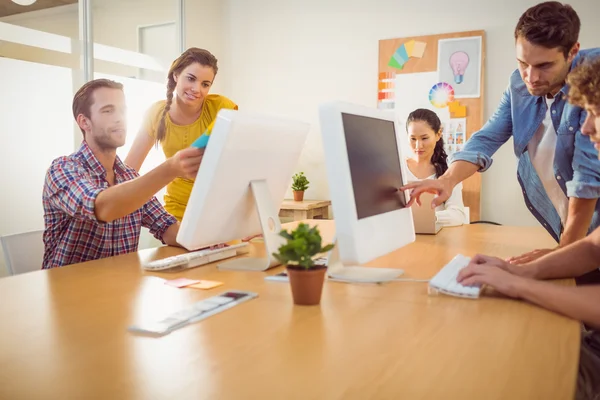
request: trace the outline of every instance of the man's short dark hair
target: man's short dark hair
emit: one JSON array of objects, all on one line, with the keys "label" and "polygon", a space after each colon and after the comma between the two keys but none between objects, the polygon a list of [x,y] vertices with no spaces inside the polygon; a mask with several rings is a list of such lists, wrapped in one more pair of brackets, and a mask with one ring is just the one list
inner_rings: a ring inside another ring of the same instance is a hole
[{"label": "man's short dark hair", "polygon": [[[106,79],[95,79],[84,84],[77,92],[74,97],[72,107],[74,118],[77,119],[78,115],[82,114],[87,117],[90,118],[91,107],[94,100],[93,96],[95,91],[100,88],[107,88],[123,90],[123,86],[121,83]],[[80,130],[84,133],[83,129]]]},{"label": "man's short dark hair", "polygon": [[539,4],[528,9],[520,18],[515,29],[515,39],[522,38],[533,44],[541,46],[550,49],[558,48],[562,51],[566,58],[572,48],[578,41],[581,23],[579,18],[575,10],[570,5],[561,3],[557,1],[548,1]]}]

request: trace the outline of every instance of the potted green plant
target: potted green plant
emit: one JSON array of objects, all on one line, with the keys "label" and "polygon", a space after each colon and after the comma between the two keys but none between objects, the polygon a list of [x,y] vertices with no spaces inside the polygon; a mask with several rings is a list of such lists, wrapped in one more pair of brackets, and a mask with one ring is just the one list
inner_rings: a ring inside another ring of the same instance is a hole
[{"label": "potted green plant", "polygon": [[288,273],[294,303],[298,305],[316,305],[320,303],[325,274],[328,266],[315,264],[313,259],[316,255],[327,252],[333,249],[334,245],[330,244],[323,247],[321,235],[317,227],[311,227],[304,223],[300,223],[295,230],[290,231],[282,230],[279,235],[286,239],[286,242],[279,247],[278,252],[272,255],[282,264],[286,266]]},{"label": "potted green plant", "polygon": [[294,196],[294,201],[303,201],[304,196],[304,192],[308,189],[310,183],[304,174],[304,172],[299,172],[294,175],[293,178],[292,188]]}]

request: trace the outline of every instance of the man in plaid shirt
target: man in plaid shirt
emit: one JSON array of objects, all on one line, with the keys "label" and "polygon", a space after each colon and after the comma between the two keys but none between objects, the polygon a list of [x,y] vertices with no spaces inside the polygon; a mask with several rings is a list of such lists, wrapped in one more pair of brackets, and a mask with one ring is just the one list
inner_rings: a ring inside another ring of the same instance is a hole
[{"label": "man in plaid shirt", "polygon": [[194,179],[202,159],[202,151],[195,148],[184,149],[142,177],[133,169],[124,164],[116,154],[117,149],[126,143],[126,103],[122,84],[104,79],[98,79],[87,83],[78,90],[73,101],[73,114],[84,136],[83,142],[77,152],[54,160],[47,173],[43,193],[43,201],[45,225],[44,239],[45,249],[43,269],[51,268],[133,252],[137,251],[141,227],[147,227],[154,236],[165,244],[178,245],[176,241],[179,225],[176,219],[165,211],[154,195],[162,188],[178,176]]}]

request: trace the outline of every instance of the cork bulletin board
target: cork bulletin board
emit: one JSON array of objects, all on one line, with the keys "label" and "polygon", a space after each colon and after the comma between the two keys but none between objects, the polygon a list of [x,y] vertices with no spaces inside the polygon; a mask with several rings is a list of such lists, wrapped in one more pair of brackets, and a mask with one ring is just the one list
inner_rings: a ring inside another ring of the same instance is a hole
[{"label": "cork bulletin board", "polygon": [[[378,86],[377,107],[394,113],[401,126],[405,126],[405,122],[409,113],[418,108],[427,108],[436,112],[443,124],[443,137],[446,151],[449,155],[462,149],[466,140],[483,125],[484,91],[485,31],[469,31],[443,34],[379,40]],[[480,174],[476,174],[463,182],[463,201],[470,210],[470,221],[480,220],[480,203],[481,181]],[[412,154],[407,141],[405,140],[406,154]]]}]

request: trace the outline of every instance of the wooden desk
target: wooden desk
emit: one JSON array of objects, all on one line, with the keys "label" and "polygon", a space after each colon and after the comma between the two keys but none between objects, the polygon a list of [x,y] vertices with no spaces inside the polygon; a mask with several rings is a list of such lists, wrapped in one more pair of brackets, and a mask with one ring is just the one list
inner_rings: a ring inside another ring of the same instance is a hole
[{"label": "wooden desk", "polygon": [[284,200],[280,208],[279,217],[284,218],[293,218],[294,221],[298,221],[310,219],[328,219],[329,215],[329,206],[331,205],[331,201],[327,200],[306,200],[298,202],[291,200]]},{"label": "wooden desk", "polygon": [[[475,301],[444,296],[428,296],[425,283],[396,282],[383,285],[360,285],[326,282],[321,307],[293,307],[288,283],[264,281],[265,273],[218,271],[215,266],[200,267],[181,273],[144,273],[139,269],[140,262],[179,253],[179,249],[165,247],[68,267],[0,279],[0,399],[412,399],[569,399],[574,392],[579,346],[579,324],[526,303],[490,296]],[[458,252],[471,255],[476,251],[506,256],[554,244],[543,228],[517,228],[480,225],[444,229],[438,236],[418,236],[418,241],[371,265],[404,268],[407,277],[428,278]],[[137,337],[126,330],[129,325],[144,318],[160,316],[227,289],[254,290],[260,297],[161,338]],[[209,291],[171,288],[156,278],[188,277],[224,281],[226,285]],[[319,221],[324,237],[329,241],[333,234],[333,221]],[[262,251],[262,244],[253,244],[253,253]]]}]

